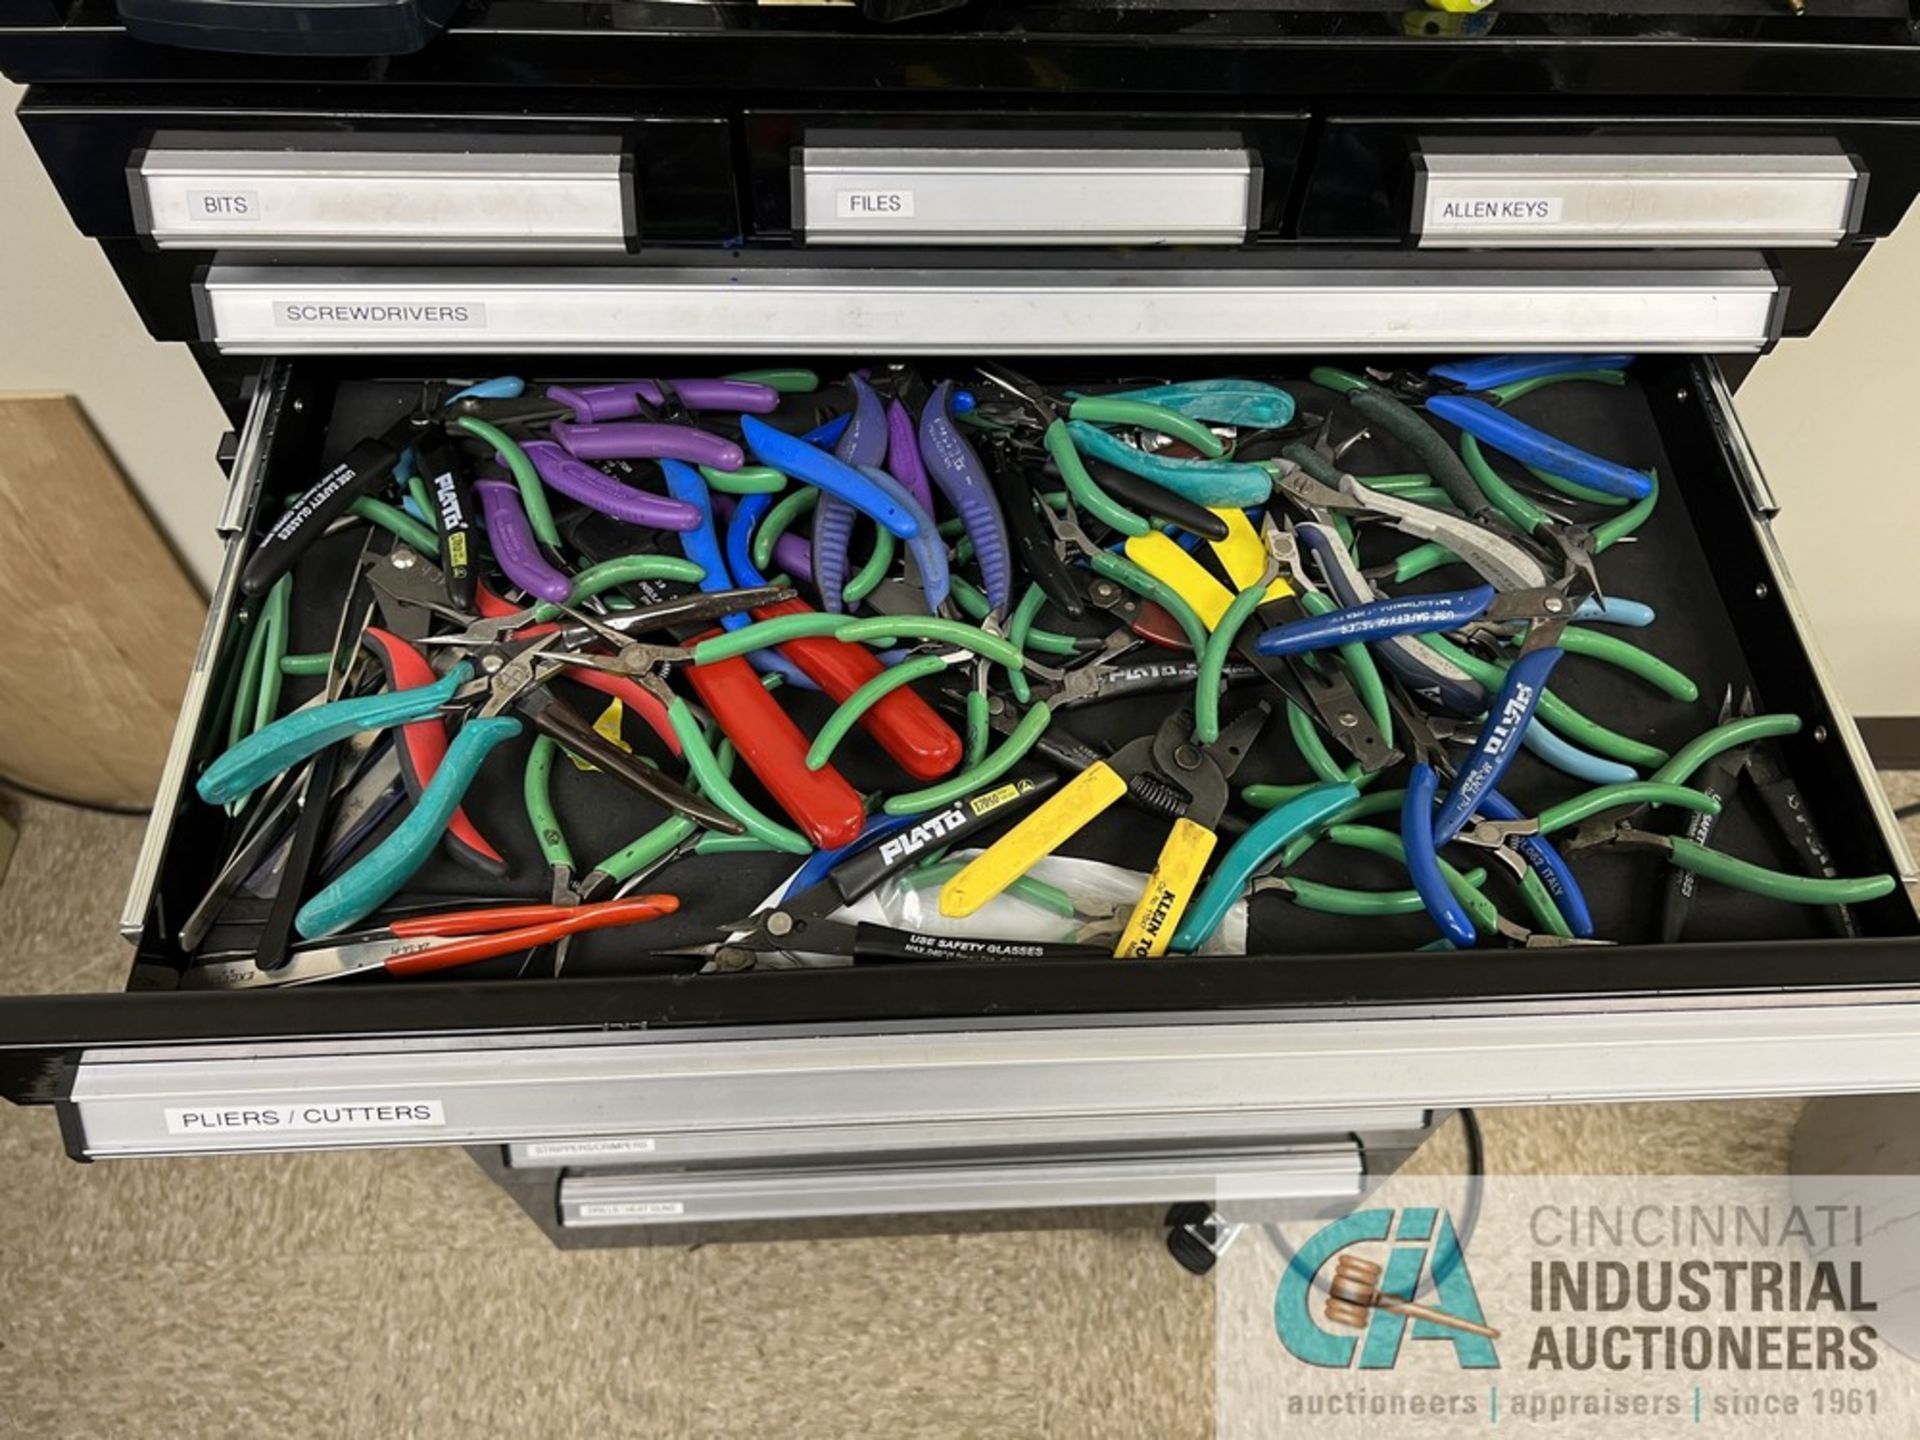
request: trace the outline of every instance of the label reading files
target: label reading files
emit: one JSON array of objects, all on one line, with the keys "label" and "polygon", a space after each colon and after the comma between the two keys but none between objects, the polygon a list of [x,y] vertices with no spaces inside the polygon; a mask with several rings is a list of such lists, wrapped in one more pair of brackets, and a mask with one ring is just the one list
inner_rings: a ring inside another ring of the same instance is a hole
[{"label": "label reading files", "polygon": [[1480,197],[1443,195],[1430,200],[1428,208],[1428,224],[1430,228],[1492,228],[1549,226],[1561,223],[1565,203],[1561,197]]},{"label": "label reading files", "polygon": [[911,190],[841,190],[836,193],[836,217],[840,219],[885,220],[913,219],[915,212],[915,193]]},{"label": "label reading files", "polygon": [[165,1118],[168,1134],[191,1136],[249,1135],[320,1131],[361,1131],[443,1127],[446,1122],[442,1102],[436,1099],[374,1102],[307,1101],[295,1104],[260,1104],[219,1107],[167,1108]]}]

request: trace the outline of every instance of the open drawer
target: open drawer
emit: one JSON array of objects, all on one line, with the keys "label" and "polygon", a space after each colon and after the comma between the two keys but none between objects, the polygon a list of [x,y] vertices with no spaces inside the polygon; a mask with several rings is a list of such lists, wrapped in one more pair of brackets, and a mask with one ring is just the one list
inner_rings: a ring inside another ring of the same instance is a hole
[{"label": "open drawer", "polygon": [[[1712,724],[1727,686],[1805,722],[1779,749],[1843,873],[1893,872],[1907,884],[1852,913],[1855,934],[1836,934],[1825,913],[1706,887],[1686,944],[1655,945],[1661,872],[1647,855],[1594,854],[1581,872],[1608,948],[1414,953],[1431,932],[1416,919],[1335,920],[1265,898],[1255,908],[1250,956],[1085,964],[935,964],[701,975],[654,955],[753,908],[790,868],[777,855],[690,858],[657,882],[686,902],[672,920],[579,943],[561,979],[521,976],[510,959],[407,984],[372,978],[295,990],[185,989],[174,933],[223,860],[223,815],[193,797],[190,778],[224,743],[223,696],[239,648],[237,578],[258,520],[312,483],[318,465],[382,426],[427,377],[509,372],[547,379],[615,376],[641,367],[607,338],[482,351],[489,332],[449,331],[443,348],[408,332],[384,344],[284,338],[280,348],[315,352],[261,363],[223,523],[234,535],[125,920],[136,949],[127,994],[0,1003],[0,1081],[10,1099],[59,1106],[70,1151],[80,1157],[363,1146],[674,1143],[739,1160],[782,1153],[783,1138],[832,1131],[837,1166],[914,1138],[916,1152],[964,1151],[984,1134],[1032,1134],[1039,1150],[1185,1134],[1232,1140],[1323,1131],[1328,1113],[1381,1119],[1452,1105],[1895,1090],[1920,1086],[1920,929],[1911,900],[1912,867],[1851,722],[1825,681],[1768,525],[1772,505],[1715,362],[1698,349],[1755,349],[1767,335],[1684,337],[1686,324],[1735,324],[1723,294],[1652,344],[1623,387],[1570,386],[1536,396],[1539,424],[1593,449],[1657,468],[1666,491],[1639,541],[1606,557],[1607,586],[1657,609],[1645,644],[1700,681],[1701,699],[1683,705],[1575,660],[1555,688],[1614,727],[1669,751]],[[1165,346],[1127,348],[1095,293],[1084,329],[1046,355],[1047,298],[1003,312],[1023,367],[1046,378],[1247,372],[1303,381],[1308,355],[1170,357]],[[543,897],[548,876],[520,810],[520,748],[496,753],[469,804],[512,863],[504,879],[482,880],[436,856],[412,892]],[[1568,324],[1580,301],[1554,312],[1490,301],[1482,284],[1454,312],[1446,295],[1391,332],[1446,350],[1448,314],[1492,317],[1465,345],[1547,346],[1498,326]],[[586,800],[563,766],[557,796],[579,850],[603,853],[658,816]],[[802,349],[662,341],[675,373],[725,373]],[[248,273],[215,271],[202,299],[245,353],[259,287]],[[1755,861],[1792,864],[1756,804],[1730,805],[1719,843]],[[1074,717],[1076,731],[1107,744],[1131,738],[1164,702],[1132,700]],[[1114,812],[1083,834],[1077,853],[1144,864],[1137,824]],[[1566,780],[1523,757],[1505,788],[1527,810],[1567,793]],[[327,604],[295,605],[293,649],[324,650],[338,616],[338,587]],[[1251,758],[1236,781],[1303,779],[1289,746]],[[302,567],[347,573],[360,538],[336,535]],[[900,783],[849,741],[846,771],[861,786]],[[1345,348],[1372,364],[1421,360],[1370,335]],[[1346,460],[1358,474],[1405,467],[1372,440]],[[913,324],[911,303],[869,304],[865,325]],[[1692,282],[1745,290],[1709,259]],[[819,370],[845,368],[852,345],[833,343]],[[745,322],[740,307],[710,316],[716,335]],[[702,301],[680,296],[671,315],[689,326]],[[1360,860],[1359,884],[1395,883]],[[824,713],[794,697],[804,729]],[[1605,312],[1624,327],[1656,313]]]}]

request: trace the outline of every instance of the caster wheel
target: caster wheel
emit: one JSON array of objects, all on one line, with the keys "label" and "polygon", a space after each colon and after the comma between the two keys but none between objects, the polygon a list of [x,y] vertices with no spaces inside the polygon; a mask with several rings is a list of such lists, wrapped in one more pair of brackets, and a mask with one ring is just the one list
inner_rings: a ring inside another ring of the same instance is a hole
[{"label": "caster wheel", "polygon": [[1210,1243],[1218,1239],[1215,1227],[1209,1223],[1213,1208],[1202,1202],[1189,1202],[1170,1207],[1163,1222],[1169,1227],[1166,1245],[1171,1257],[1192,1275],[1205,1276],[1215,1267],[1218,1258]]}]

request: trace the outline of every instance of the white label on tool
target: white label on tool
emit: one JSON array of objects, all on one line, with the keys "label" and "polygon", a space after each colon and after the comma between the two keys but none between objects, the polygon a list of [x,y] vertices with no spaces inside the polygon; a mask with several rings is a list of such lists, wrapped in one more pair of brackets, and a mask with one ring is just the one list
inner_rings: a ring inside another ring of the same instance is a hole
[{"label": "white label on tool", "polygon": [[911,190],[864,190],[841,190],[836,193],[836,217],[842,219],[913,219],[915,212],[915,192]]},{"label": "white label on tool", "polygon": [[438,1099],[376,1102],[339,1102],[317,1101],[288,1105],[237,1105],[229,1107],[168,1108],[164,1111],[168,1132],[174,1135],[211,1135],[245,1133],[387,1130],[445,1126],[443,1106]]},{"label": "white label on tool", "polygon": [[530,1143],[520,1147],[520,1153],[526,1160],[561,1160],[652,1153],[656,1148],[656,1141],[650,1138],[633,1138],[616,1140]]},{"label": "white label on tool", "polygon": [[1485,197],[1440,195],[1428,200],[1427,228],[1480,227],[1497,228],[1517,226],[1549,226],[1561,223],[1565,201],[1560,197]]},{"label": "white label on tool", "polygon": [[628,1202],[588,1202],[580,1205],[578,1212],[581,1219],[603,1219],[642,1218],[683,1215],[685,1205],[676,1201],[658,1201],[646,1202],[632,1201]]},{"label": "white label on tool", "polygon": [[247,190],[189,190],[187,194],[186,219],[192,223],[218,224],[259,220],[263,214],[259,193]]},{"label": "white label on tool", "polygon": [[272,308],[276,326],[300,328],[351,327],[371,329],[483,329],[488,326],[485,303],[466,301],[436,302],[336,300],[275,301]]}]

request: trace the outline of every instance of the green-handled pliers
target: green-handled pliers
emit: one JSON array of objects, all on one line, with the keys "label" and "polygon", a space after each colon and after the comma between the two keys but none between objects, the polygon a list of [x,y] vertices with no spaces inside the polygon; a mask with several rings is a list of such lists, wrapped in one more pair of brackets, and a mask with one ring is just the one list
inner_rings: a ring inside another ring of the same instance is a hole
[{"label": "green-handled pliers", "polygon": [[1857,877],[1817,877],[1790,874],[1726,855],[1681,836],[1642,831],[1625,822],[1606,828],[1585,829],[1565,848],[1569,851],[1606,846],[1643,849],[1662,854],[1673,866],[1748,893],[1789,903],[1823,906],[1862,904],[1888,895],[1898,886],[1894,875],[1883,873]]}]

